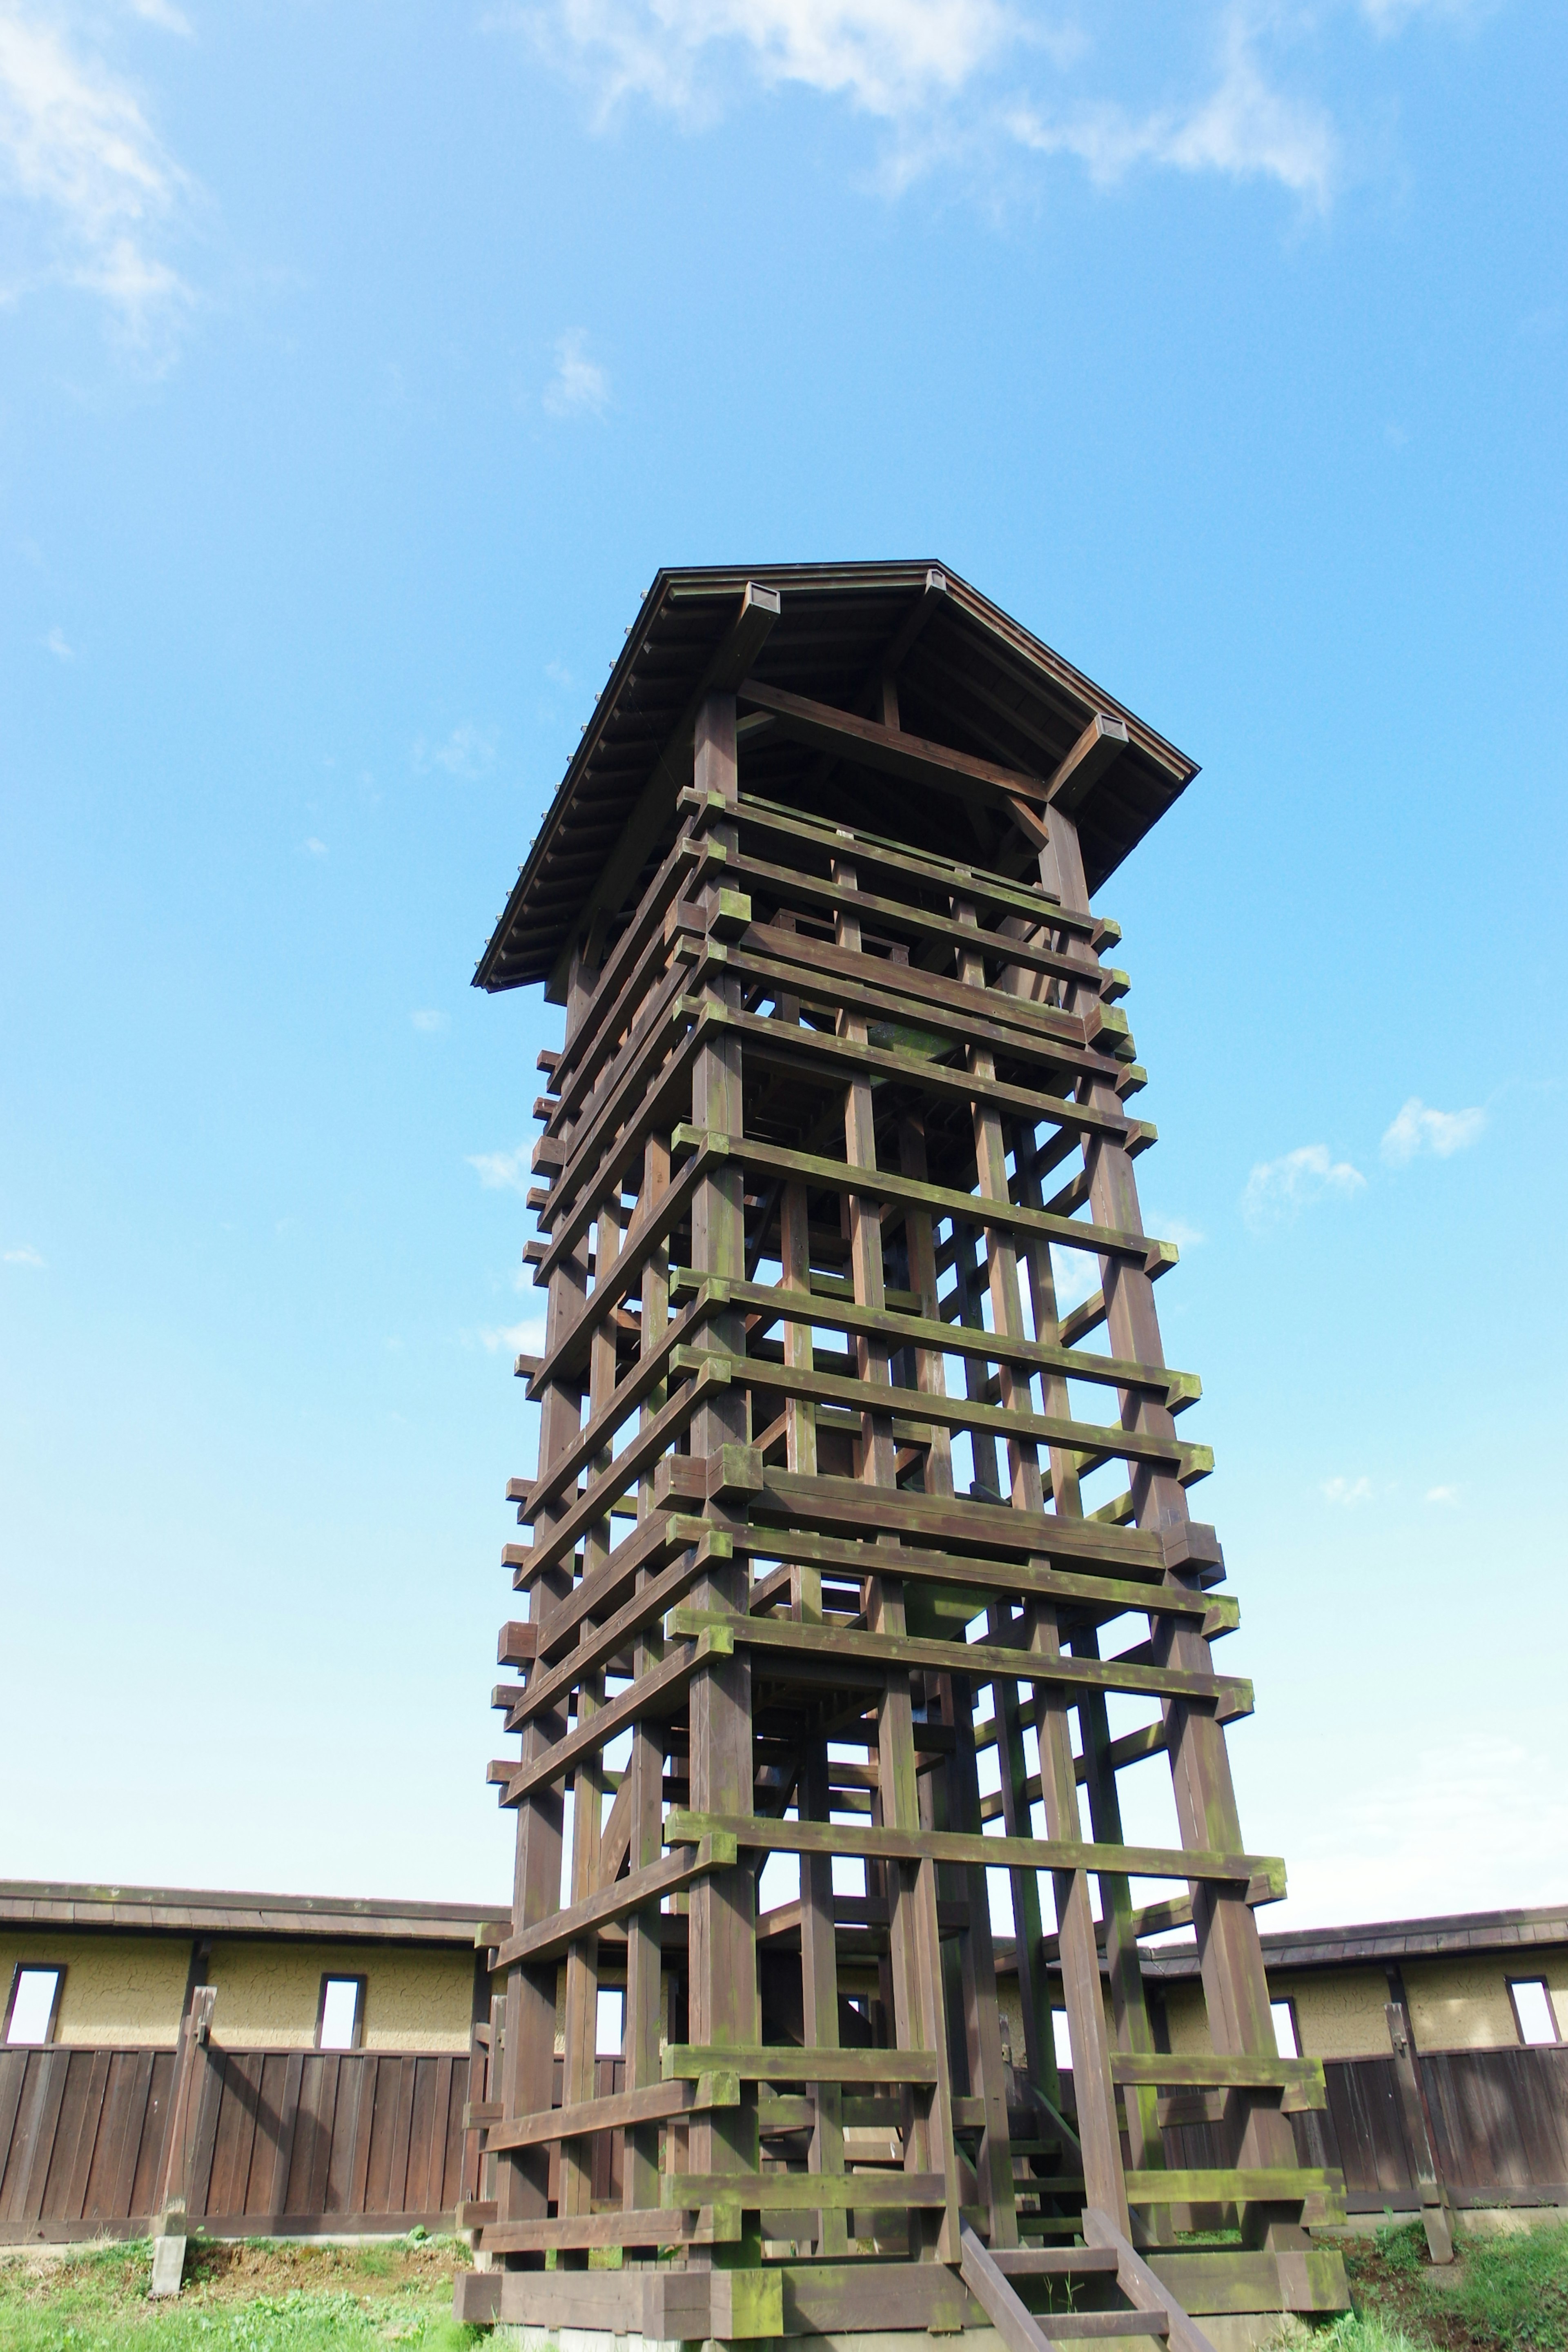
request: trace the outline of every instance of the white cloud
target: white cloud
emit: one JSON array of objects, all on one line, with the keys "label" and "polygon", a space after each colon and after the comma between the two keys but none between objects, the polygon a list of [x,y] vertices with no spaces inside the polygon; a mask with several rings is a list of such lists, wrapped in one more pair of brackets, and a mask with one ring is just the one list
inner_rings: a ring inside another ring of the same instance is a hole
[{"label": "white cloud", "polygon": [[573,328],[563,333],[555,342],[555,367],[542,394],[542,404],[549,415],[559,418],[584,413],[603,415],[609,400],[609,380],[604,366],[588,356],[586,331]]},{"label": "white cloud", "polygon": [[[1301,10],[1263,0],[1210,0],[1206,12],[1173,17],[1176,45],[1199,58],[1163,75],[1144,27],[1097,10],[1092,39],[1072,17],[1054,24],[1011,0],[501,0],[487,22],[522,29],[589,89],[600,121],[637,97],[691,122],[711,119],[746,88],[795,85],[868,116],[897,135],[883,177],[895,189],[940,159],[993,172],[1006,152],[1074,158],[1101,184],[1142,167],[1275,182],[1317,210],[1326,207],[1340,174],[1340,142],[1325,109],[1277,85],[1270,57],[1298,31]],[[1131,99],[1125,86],[1140,79],[1166,89],[1158,99]]]},{"label": "white cloud", "polygon": [[1351,1479],[1342,1475],[1337,1475],[1322,1482],[1321,1490],[1326,1500],[1332,1504],[1350,1507],[1372,1498],[1373,1490],[1371,1479],[1364,1475]]},{"label": "white cloud", "polygon": [[53,280],[96,293],[107,302],[125,337],[147,357],[167,352],[170,335],[193,297],[177,272],[153,249],[154,237],[168,226],[190,184],[156,139],[133,89],[100,60],[73,49],[61,23],[10,0],[0,11],[0,192],[20,205],[38,230],[37,247],[21,274],[23,286]]},{"label": "white cloud", "polygon": [[416,740],[411,754],[416,772],[426,773],[435,767],[461,781],[476,781],[494,768],[499,744],[499,730],[492,727],[486,730],[468,720],[458,725],[443,743],[431,744],[423,737]]},{"label": "white cloud", "polygon": [[187,37],[192,37],[192,26],[184,13],[169,0],[127,0],[133,16],[163,30]]},{"label": "white cloud", "polygon": [[500,1151],[468,1156],[468,1163],[476,1170],[483,1189],[503,1189],[526,1193],[531,1180],[530,1167],[531,1146],[523,1142],[512,1151]]},{"label": "white cloud", "polygon": [[1331,123],[1321,107],[1286,97],[1271,85],[1259,61],[1254,28],[1240,7],[1230,10],[1220,33],[1218,79],[1206,94],[1183,105],[1138,113],[1113,100],[1090,103],[1053,118],[1021,104],[1006,119],[1013,136],[1027,149],[1075,156],[1098,184],[1114,183],[1140,165],[1163,166],[1185,173],[1215,172],[1235,179],[1272,178],[1319,210],[1328,205],[1338,167],[1338,143]]},{"label": "white cloud", "polygon": [[423,1034],[437,1034],[447,1027],[447,1015],[437,1010],[416,1010],[410,1014],[411,1022],[415,1030]]},{"label": "white cloud", "polygon": [[0,1263],[37,1269],[45,1268],[47,1263],[41,1254],[29,1245],[19,1245],[0,1253]]},{"label": "white cloud", "polygon": [[1255,1230],[1295,1216],[1301,1208],[1326,1197],[1352,1197],[1365,1186],[1365,1178],[1349,1161],[1334,1161],[1325,1144],[1302,1146],[1271,1161],[1258,1163],[1251,1171],[1242,1200],[1243,1214]]},{"label": "white cloud", "polygon": [[1425,1497],[1426,1504],[1446,1507],[1457,1506],[1462,1490],[1456,1485],[1438,1485],[1427,1489]]},{"label": "white cloud", "polygon": [[43,642],[47,649],[58,659],[63,663],[68,663],[75,659],[75,650],[67,640],[62,630],[56,626],[50,630]]},{"label": "white cloud", "polygon": [[543,1349],[545,1327],[542,1318],[533,1318],[508,1326],[482,1328],[478,1334],[480,1345],[491,1353],[503,1349],[510,1353],[539,1354]]},{"label": "white cloud", "polygon": [[302,845],[303,849],[313,857],[325,857],[329,853],[327,845],[317,836],[312,835],[307,838]]},{"label": "white cloud", "polygon": [[1381,1151],[1385,1163],[1393,1167],[1404,1167],[1426,1150],[1445,1159],[1476,1141],[1485,1128],[1488,1115],[1483,1108],[1475,1107],[1450,1113],[1428,1108],[1414,1096],[1407,1099],[1382,1138]]}]

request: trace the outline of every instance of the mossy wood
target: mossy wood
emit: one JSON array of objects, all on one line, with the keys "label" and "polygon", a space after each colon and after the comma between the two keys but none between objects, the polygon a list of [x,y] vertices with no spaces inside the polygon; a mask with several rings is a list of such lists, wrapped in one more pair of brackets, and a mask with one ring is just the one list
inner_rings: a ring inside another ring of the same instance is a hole
[{"label": "mossy wood", "polygon": [[[1192,763],[951,573],[889,563],[658,575],[476,976],[488,990],[541,981],[566,1011],[562,1048],[544,1054],[529,1260],[547,1298],[542,1351],[517,1364],[540,1416],[537,1468],[508,1489],[530,1537],[505,1555],[528,1614],[502,1626],[496,1704],[514,1748],[489,1772],[518,1822],[512,1916],[485,1930],[501,1994],[483,2114],[487,2194],[468,2213],[497,2269],[467,2286],[473,2315],[626,2330],[635,2309],[699,2336],[1006,2323],[1008,2341],[1038,2340],[1028,2281],[1067,2273],[1088,2309],[1170,2307],[1172,2341],[1202,2343],[1189,2311],[1342,2307],[1343,2273],[1304,2228],[1335,2208],[1339,2178],[1300,2164],[1289,2114],[1323,2097],[1321,2068],[1278,2055],[1253,1906],[1284,1893],[1283,1864],[1244,1847],[1224,1727],[1253,1706],[1250,1685],[1215,1671],[1210,1645],[1237,1623],[1217,1542],[1187,1506],[1212,1457],[1174,1427],[1200,1388],[1164,1362],[1152,1288],[1176,1251],[1143,1229],[1134,1163],[1155,1136],[1126,1106],[1144,1082],[1108,950],[1121,936],[1089,898],[1193,777]],[[1213,2054],[1162,2053],[1140,1966],[1140,1937],[1187,1923],[1196,1931]],[[1122,1830],[1120,1776],[1169,1771],[1171,1842],[1133,1844]],[[1221,2169],[1168,2161],[1163,2131],[1197,2102],[1228,2137]],[[599,2086],[598,1994],[624,1992],[623,2082]],[[998,1927],[1017,1972],[1022,2047],[1006,2045],[997,1992]],[[1219,2225],[1240,2242],[1190,2252],[1185,2232]],[[1054,2012],[1065,2008],[1073,2068],[1058,2078]]]}]

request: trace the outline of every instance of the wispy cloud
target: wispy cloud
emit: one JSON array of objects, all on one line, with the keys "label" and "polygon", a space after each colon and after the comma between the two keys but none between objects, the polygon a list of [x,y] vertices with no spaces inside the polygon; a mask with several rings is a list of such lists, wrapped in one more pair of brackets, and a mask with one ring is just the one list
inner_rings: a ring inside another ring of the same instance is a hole
[{"label": "wispy cloud", "polygon": [[[32,231],[21,274],[22,289],[54,280],[90,292],[104,299],[123,336],[142,359],[156,362],[172,356],[172,337],[192,301],[191,290],[158,250],[190,188],[187,177],[162,146],[132,85],[71,39],[61,15],[11,0],[0,10],[0,194]],[[137,12],[164,21],[154,1]]]},{"label": "wispy cloud", "polygon": [[328,845],[319,837],[312,835],[306,838],[301,846],[308,855],[314,858],[322,858],[329,855]]},{"label": "wispy cloud", "polygon": [[546,413],[560,419],[581,414],[603,415],[609,402],[609,378],[604,366],[588,355],[586,331],[574,327],[556,339],[554,368],[542,397]]},{"label": "wispy cloud", "polygon": [[513,1150],[468,1155],[468,1164],[476,1169],[483,1189],[508,1190],[526,1193],[531,1180],[530,1167],[532,1147],[523,1142]]},{"label": "wispy cloud", "polygon": [[428,1035],[439,1034],[447,1027],[447,1016],[438,1010],[415,1010],[410,1016],[412,1025],[416,1032]]},{"label": "wispy cloud", "polygon": [[186,37],[192,36],[192,26],[184,13],[169,0],[128,0],[131,13],[141,19],[163,30]]},{"label": "wispy cloud", "polygon": [[29,1245],[18,1245],[0,1252],[0,1262],[9,1265],[36,1269],[44,1269],[47,1262],[39,1252]]},{"label": "wispy cloud", "polygon": [[511,1325],[482,1328],[478,1334],[479,1343],[487,1351],[495,1352],[504,1349],[510,1353],[537,1354],[543,1349],[545,1326],[542,1318],[532,1318]]},{"label": "wispy cloud", "polygon": [[75,659],[75,650],[69,644],[61,629],[55,627],[48,632],[43,642],[47,649],[61,663],[69,663]]},{"label": "wispy cloud", "polygon": [[1445,1159],[1476,1141],[1486,1126],[1487,1113],[1483,1108],[1474,1107],[1450,1113],[1426,1107],[1418,1097],[1409,1097],[1384,1135],[1381,1147],[1383,1160],[1391,1167],[1403,1167],[1426,1151]]},{"label": "wispy cloud", "polygon": [[1327,1146],[1320,1143],[1301,1147],[1273,1160],[1255,1164],[1250,1173],[1242,1201],[1243,1214],[1255,1230],[1295,1217],[1303,1207],[1328,1197],[1350,1198],[1364,1188],[1365,1177],[1349,1161],[1334,1160]]},{"label": "wispy cloud", "polygon": [[1457,1485],[1436,1485],[1426,1491],[1425,1500],[1427,1504],[1442,1507],[1455,1507],[1459,1501],[1461,1490]]},{"label": "wispy cloud", "polygon": [[[1274,184],[1312,211],[1325,210],[1345,174],[1341,136],[1326,106],[1300,80],[1291,52],[1322,24],[1300,0],[1219,0],[1153,18],[1113,5],[1055,21],[1012,0],[496,0],[486,23],[521,31],[582,85],[601,125],[630,101],[645,101],[691,126],[712,121],[755,92],[793,85],[869,119],[884,134],[883,182],[893,190],[940,163],[994,178],[1005,155],[1070,160],[1104,185],[1142,169]],[[1416,8],[1458,13],[1455,0],[1342,0],[1330,13],[1352,39],[1394,33]]]},{"label": "wispy cloud", "polygon": [[415,771],[425,774],[436,768],[460,781],[476,781],[489,772],[495,765],[499,746],[499,730],[494,727],[483,728],[469,720],[459,723],[444,741],[432,744],[423,737],[417,738],[411,751]]},{"label": "wispy cloud", "polygon": [[1320,211],[1330,202],[1338,168],[1338,139],[1326,111],[1316,103],[1283,94],[1269,81],[1260,59],[1255,28],[1244,9],[1231,10],[1220,36],[1217,78],[1210,89],[1184,103],[1140,113],[1116,101],[1100,100],[1051,116],[1022,104],[1007,117],[1007,128],[1021,145],[1042,153],[1074,155],[1098,184],[1112,184],[1140,166],[1168,167],[1186,173],[1211,173],[1236,179],[1273,179]]},{"label": "wispy cloud", "polygon": [[1362,1475],[1352,1479],[1342,1475],[1337,1475],[1321,1482],[1321,1492],[1330,1504],[1350,1507],[1371,1499],[1373,1493],[1373,1484],[1369,1476]]}]

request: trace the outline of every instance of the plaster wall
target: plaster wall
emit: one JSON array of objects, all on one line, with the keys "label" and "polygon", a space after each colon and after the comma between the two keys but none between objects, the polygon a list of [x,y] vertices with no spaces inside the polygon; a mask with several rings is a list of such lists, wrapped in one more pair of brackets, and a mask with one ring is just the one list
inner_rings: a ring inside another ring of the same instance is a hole
[{"label": "plaster wall", "polygon": [[369,2051],[468,2052],[474,1987],[474,1958],[468,1950],[254,1938],[216,1941],[207,1976],[217,1990],[212,2037],[219,2045],[237,2048],[307,2049],[313,2047],[322,1975],[363,1975],[367,1980],[363,2018],[363,2046]]},{"label": "plaster wall", "polygon": [[1545,1978],[1561,2034],[1568,2023],[1568,1951],[1560,1948],[1533,1953],[1480,1955],[1474,1958],[1409,1961],[1404,1967],[1404,1978],[1417,2048],[1433,2052],[1516,2045],[1520,2038],[1507,1988],[1509,1978]]},{"label": "plaster wall", "polygon": [[57,2042],[74,2045],[173,2046],[177,2039],[193,1948],[189,1937],[86,1933],[44,1929],[0,1931],[0,2005],[8,1996],[16,1965],[64,1967],[65,1976],[56,2029]]},{"label": "plaster wall", "polygon": [[1294,2001],[1302,2054],[1327,2059],[1345,2059],[1390,2054],[1385,2012],[1388,1993],[1386,1976],[1379,1968],[1353,1968],[1343,1970],[1293,1973],[1271,1971],[1269,1980],[1271,1998]]}]

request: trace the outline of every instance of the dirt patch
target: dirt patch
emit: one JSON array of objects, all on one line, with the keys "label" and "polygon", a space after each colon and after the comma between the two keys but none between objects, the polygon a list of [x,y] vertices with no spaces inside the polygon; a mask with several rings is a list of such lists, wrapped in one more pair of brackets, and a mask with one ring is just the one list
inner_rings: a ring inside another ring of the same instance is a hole
[{"label": "dirt patch", "polygon": [[[452,2237],[340,2243],[263,2240],[236,2241],[195,2239],[188,2241],[183,2301],[195,2289],[205,2303],[230,2303],[297,2293],[396,2297],[442,2287],[472,2263],[467,2242]],[[14,2295],[22,2279],[26,2301],[44,2300],[89,2270],[100,2290],[111,2298],[144,2298],[152,2252],[147,2242],[104,2242],[90,2249],[26,2248],[6,2253],[3,2267]]]}]

